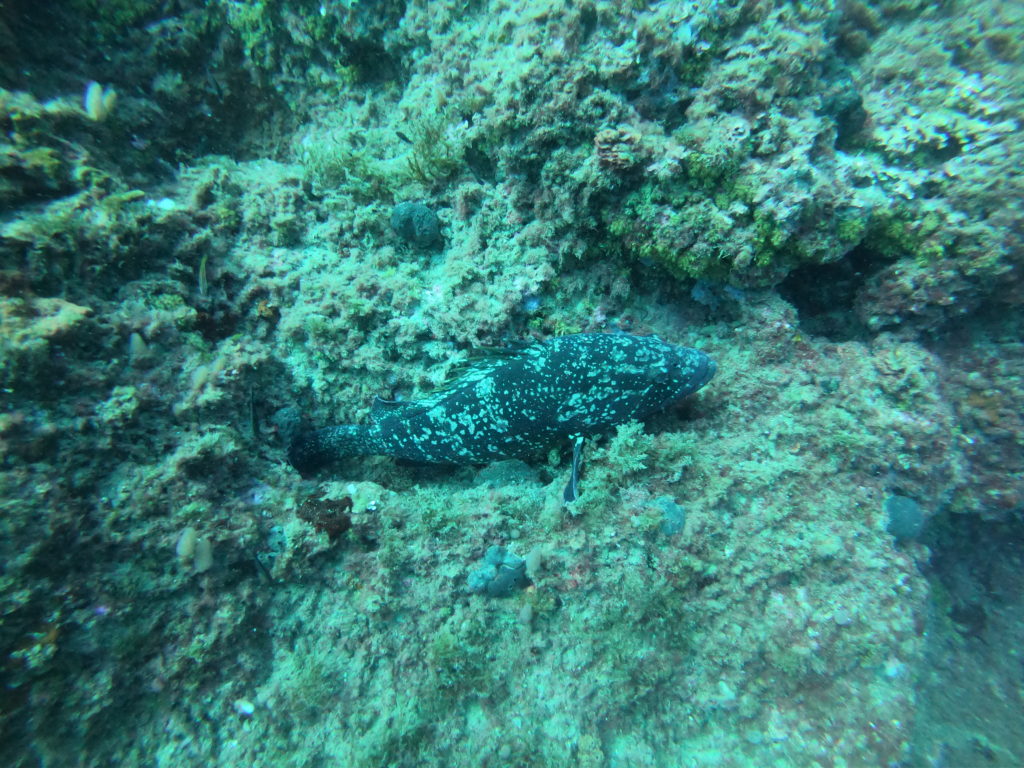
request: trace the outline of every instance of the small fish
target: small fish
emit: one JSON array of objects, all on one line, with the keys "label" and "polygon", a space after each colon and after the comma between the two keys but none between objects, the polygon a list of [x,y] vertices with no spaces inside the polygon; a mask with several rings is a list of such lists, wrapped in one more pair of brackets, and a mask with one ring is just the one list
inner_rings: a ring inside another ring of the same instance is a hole
[{"label": "small fish", "polygon": [[446,388],[421,400],[397,402],[377,399],[370,408],[371,424],[331,426],[299,436],[289,447],[289,461],[304,476],[339,458],[360,455],[387,455],[420,463],[473,464],[528,455],[566,438],[575,441],[572,477],[564,495],[567,502],[575,499],[582,438],[635,419],[644,418],[699,390],[713,378],[717,365],[700,350],[671,345],[653,336],[593,333],[563,336],[511,351],[470,369]]}]

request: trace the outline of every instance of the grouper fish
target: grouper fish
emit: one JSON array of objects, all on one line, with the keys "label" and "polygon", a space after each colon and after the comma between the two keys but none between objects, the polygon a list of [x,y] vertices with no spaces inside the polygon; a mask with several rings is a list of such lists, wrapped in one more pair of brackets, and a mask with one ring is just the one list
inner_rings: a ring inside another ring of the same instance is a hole
[{"label": "grouper fish", "polygon": [[300,435],[289,447],[289,461],[304,476],[335,460],[355,455],[385,455],[417,462],[464,465],[525,456],[569,438],[574,442],[573,473],[565,492],[565,501],[575,500],[582,439],[635,419],[644,418],[699,390],[713,378],[717,365],[702,351],[670,344],[654,336],[590,333],[562,336],[506,352],[476,366],[437,393],[412,401],[375,400],[371,408],[369,425],[335,425]]}]

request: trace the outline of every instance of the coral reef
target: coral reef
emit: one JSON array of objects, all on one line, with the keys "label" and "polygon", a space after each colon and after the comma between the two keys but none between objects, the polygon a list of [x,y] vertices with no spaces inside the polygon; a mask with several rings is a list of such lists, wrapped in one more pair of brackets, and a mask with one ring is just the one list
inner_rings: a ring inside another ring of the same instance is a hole
[{"label": "coral reef", "polygon": [[[1019,645],[1020,543],[1024,535],[1022,334],[1024,7],[1008,0],[785,2],[770,0],[626,3],[598,0],[177,2],[80,0],[0,10],[0,684],[0,760],[14,767],[89,765],[534,765],[573,766],[920,765],[1021,764],[1010,654],[991,650]],[[625,331],[703,350],[718,362],[717,378],[693,398],[586,444],[579,501],[563,505],[571,446],[487,466],[423,467],[366,457],[304,480],[284,460],[292,435],[310,426],[363,422],[374,396],[414,400],[442,387],[490,347],[572,333]]]}]

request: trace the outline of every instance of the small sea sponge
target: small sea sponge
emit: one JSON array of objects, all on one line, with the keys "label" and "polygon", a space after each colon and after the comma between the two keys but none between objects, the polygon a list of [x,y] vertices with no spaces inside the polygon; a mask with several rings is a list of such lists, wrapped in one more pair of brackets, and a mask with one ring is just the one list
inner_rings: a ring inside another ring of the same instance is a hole
[{"label": "small sea sponge", "polygon": [[94,121],[101,121],[107,118],[114,110],[117,99],[117,92],[111,87],[104,88],[100,83],[93,81],[87,85],[83,98],[83,108],[87,116]]},{"label": "small sea sponge", "polygon": [[485,594],[492,597],[508,597],[517,589],[526,587],[530,582],[526,574],[526,561],[508,551],[503,547],[495,545],[489,548],[485,554],[483,567],[470,573],[467,579],[468,589],[474,593]]},{"label": "small sea sponge", "polygon": [[420,248],[427,248],[437,243],[441,238],[439,223],[436,214],[428,207],[422,203],[408,201],[397,204],[393,210],[390,221],[392,229],[405,240]]},{"label": "small sea sponge", "polygon": [[594,142],[599,164],[603,167],[618,171],[624,171],[635,167],[644,160],[640,134],[630,128],[607,128],[599,131],[594,138]]},{"label": "small sea sponge", "polygon": [[885,500],[884,507],[889,519],[886,530],[900,543],[916,539],[924,528],[925,518],[920,505],[913,498],[897,495],[891,495]]},{"label": "small sea sponge", "polygon": [[298,517],[312,525],[316,530],[327,534],[331,541],[335,541],[351,527],[351,512],[354,506],[353,500],[347,496],[340,499],[333,499],[323,494],[314,493],[302,502],[297,511]]},{"label": "small sea sponge", "polygon": [[682,531],[685,525],[685,510],[675,502],[673,498],[669,496],[661,496],[654,500],[655,504],[661,509],[663,516],[659,528],[662,533],[667,536],[672,536]]}]

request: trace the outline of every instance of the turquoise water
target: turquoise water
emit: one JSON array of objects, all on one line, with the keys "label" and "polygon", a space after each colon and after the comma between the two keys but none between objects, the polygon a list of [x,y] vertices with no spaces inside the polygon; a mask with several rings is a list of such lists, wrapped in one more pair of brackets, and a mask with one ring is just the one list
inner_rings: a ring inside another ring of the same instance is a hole
[{"label": "turquoise water", "polygon": [[975,768],[1024,765],[1021,669],[1024,477],[1022,265],[1024,261],[1024,5],[1018,2],[766,2],[121,0],[14,1],[0,6],[0,683],[0,761],[9,766],[550,766]]}]

